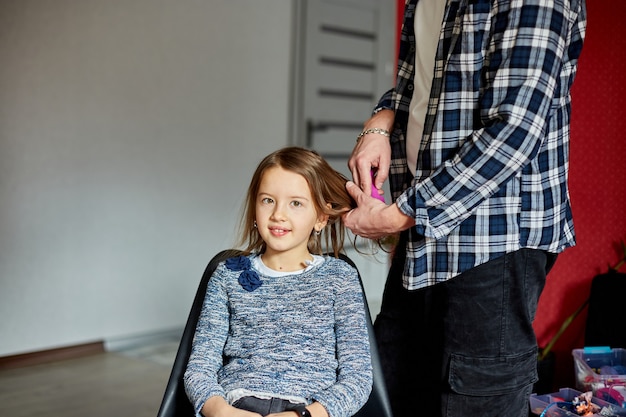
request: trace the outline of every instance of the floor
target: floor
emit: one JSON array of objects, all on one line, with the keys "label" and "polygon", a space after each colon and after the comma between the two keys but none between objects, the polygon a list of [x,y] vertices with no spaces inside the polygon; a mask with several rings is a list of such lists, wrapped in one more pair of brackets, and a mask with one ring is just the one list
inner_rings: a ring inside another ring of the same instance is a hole
[{"label": "floor", "polygon": [[50,363],[0,371],[0,417],[39,417],[43,416],[58,417],[153,417],[157,414],[177,348],[178,340],[162,340],[146,346],[138,346],[114,352],[110,352]]},{"label": "floor", "polygon": [[0,417],[155,417],[158,411],[178,345],[179,338],[170,336],[162,339],[151,340],[149,344],[133,345],[110,352],[50,363],[0,371]]}]

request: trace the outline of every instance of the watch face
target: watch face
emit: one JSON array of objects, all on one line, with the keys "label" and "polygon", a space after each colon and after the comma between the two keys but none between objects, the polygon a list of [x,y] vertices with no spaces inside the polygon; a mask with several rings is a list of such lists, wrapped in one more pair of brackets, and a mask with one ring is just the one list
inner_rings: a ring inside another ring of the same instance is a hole
[{"label": "watch face", "polygon": [[295,411],[302,417],[312,417],[310,411],[304,406],[298,406]]}]

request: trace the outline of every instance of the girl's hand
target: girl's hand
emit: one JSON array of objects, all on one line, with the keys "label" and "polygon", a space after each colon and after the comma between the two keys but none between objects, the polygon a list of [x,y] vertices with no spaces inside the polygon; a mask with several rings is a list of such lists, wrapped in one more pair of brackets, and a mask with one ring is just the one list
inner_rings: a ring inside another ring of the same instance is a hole
[{"label": "girl's hand", "polygon": [[224,417],[263,417],[260,414],[252,412],[245,410],[238,409],[234,407],[231,406],[232,409],[232,413],[230,413],[226,416]]},{"label": "girl's hand", "polygon": [[262,417],[260,414],[236,408],[227,403],[225,399],[219,396],[215,396],[209,398],[204,404],[201,411],[202,415],[206,417]]}]

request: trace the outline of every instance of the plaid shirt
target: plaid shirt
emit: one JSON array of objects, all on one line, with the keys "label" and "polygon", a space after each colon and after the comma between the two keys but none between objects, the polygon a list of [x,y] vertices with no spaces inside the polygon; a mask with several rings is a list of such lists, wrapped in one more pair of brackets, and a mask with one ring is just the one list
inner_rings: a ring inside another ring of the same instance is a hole
[{"label": "plaid shirt", "polygon": [[520,248],[535,248],[557,253],[575,244],[574,233],[567,181],[568,172],[571,101],[570,92],[583,42],[586,25],[585,0],[448,0],[436,53],[434,75],[423,135],[419,149],[416,174],[413,178],[407,166],[405,137],[409,104],[412,97],[415,53],[414,14],[417,0],[407,0],[401,38],[396,86],[382,97],[377,108],[395,110],[395,125],[391,140],[392,156],[389,180],[393,196],[402,212],[414,218],[417,225],[408,231],[407,256],[404,272],[405,288],[415,289],[442,282],[478,265]]}]

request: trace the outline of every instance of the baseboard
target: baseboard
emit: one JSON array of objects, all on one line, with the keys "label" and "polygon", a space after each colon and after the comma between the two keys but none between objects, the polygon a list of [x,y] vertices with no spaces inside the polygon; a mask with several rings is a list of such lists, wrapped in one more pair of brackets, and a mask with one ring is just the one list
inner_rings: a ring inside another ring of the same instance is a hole
[{"label": "baseboard", "polygon": [[147,333],[111,338],[105,340],[104,345],[106,351],[111,352],[118,352],[143,346],[157,344],[162,342],[171,340],[175,341],[179,341],[182,335],[184,329],[180,327],[175,328],[160,330]]},{"label": "baseboard", "polygon": [[0,370],[11,369],[82,357],[107,352],[114,352],[152,344],[167,340],[179,341],[183,331],[181,327],[163,330],[143,334],[112,338],[106,340],[64,347],[44,350],[8,356],[0,357]]},{"label": "baseboard", "polygon": [[15,355],[0,357],[0,370],[11,369],[53,362],[87,356],[104,352],[104,342],[102,341],[88,343],[39,351]]}]

